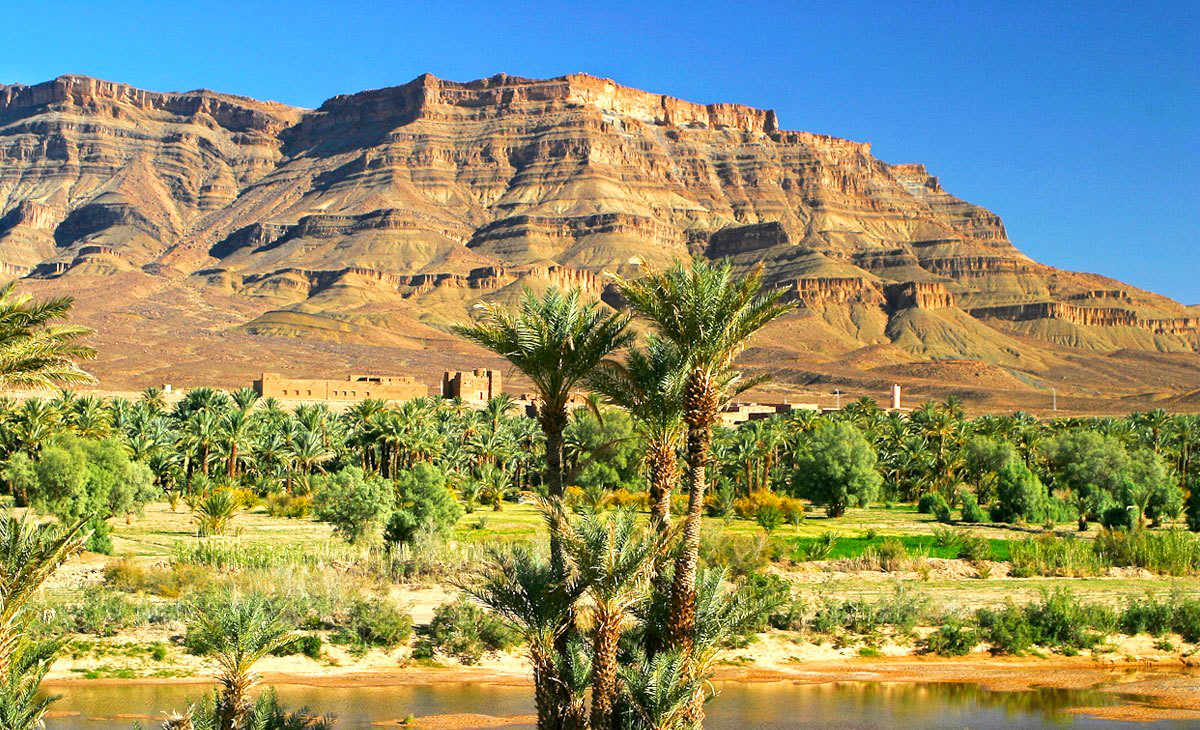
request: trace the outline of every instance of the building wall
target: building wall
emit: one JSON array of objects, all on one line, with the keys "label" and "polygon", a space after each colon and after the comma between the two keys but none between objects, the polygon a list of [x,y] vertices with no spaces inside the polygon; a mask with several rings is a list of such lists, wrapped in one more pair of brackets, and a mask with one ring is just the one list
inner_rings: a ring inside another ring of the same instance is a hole
[{"label": "building wall", "polygon": [[427,396],[429,391],[426,385],[406,376],[382,376],[352,375],[343,380],[324,379],[291,378],[275,373],[264,372],[261,378],[253,382],[253,389],[263,397],[328,400],[353,400],[376,399],[396,401],[404,401]]},{"label": "building wall", "polygon": [[502,377],[500,371],[487,369],[476,369],[469,372],[457,371],[452,373],[448,371],[443,373],[441,390],[443,398],[459,398],[467,402],[482,403],[502,393]]}]

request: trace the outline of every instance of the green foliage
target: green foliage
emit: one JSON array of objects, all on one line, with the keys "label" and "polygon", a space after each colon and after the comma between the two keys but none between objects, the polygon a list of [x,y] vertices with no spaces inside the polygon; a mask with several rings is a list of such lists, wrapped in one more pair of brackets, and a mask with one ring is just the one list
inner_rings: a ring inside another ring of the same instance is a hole
[{"label": "green foliage", "polygon": [[107,517],[136,512],[158,493],[153,483],[153,475],[144,464],[130,460],[124,449],[116,441],[98,441],[64,434],[43,448],[37,459],[31,463],[20,458],[15,466],[11,464],[6,474],[13,488],[29,496],[31,504],[39,511],[54,515],[66,523],[93,516]]},{"label": "green foliage", "polygon": [[964,492],[961,497],[961,522],[975,524],[987,521],[987,513],[980,505],[975,495],[969,492]]},{"label": "green foliage", "polygon": [[875,468],[877,459],[874,449],[858,429],[848,422],[834,421],[823,421],[814,430],[802,454],[797,457],[797,468],[793,474],[792,487],[797,494],[810,498],[817,504],[824,504],[831,516],[841,516],[849,506],[864,506],[876,497],[883,479]]},{"label": "green foliage", "polygon": [[1136,530],[1107,530],[1100,533],[1095,540],[1094,547],[1096,554],[1111,565],[1144,568],[1154,573],[1179,576],[1193,575],[1200,571],[1200,537],[1183,530],[1170,529],[1162,531]]},{"label": "green foliage", "polygon": [[396,503],[386,527],[384,537],[387,542],[394,545],[408,545],[420,534],[448,535],[451,528],[463,514],[463,509],[448,486],[445,473],[436,467],[420,461],[411,469],[398,475],[395,484]]},{"label": "green foliage", "polygon": [[1014,577],[1048,576],[1077,577],[1097,575],[1107,571],[1108,564],[1096,552],[1090,542],[1072,537],[1059,538],[1049,534],[1028,538],[1010,544],[1011,567],[1010,574]]},{"label": "green foliage", "polygon": [[1024,522],[1037,523],[1043,521],[1047,515],[1048,492],[1044,484],[1021,462],[1008,462],[997,472],[996,487],[996,501],[991,511],[991,520],[999,522]]},{"label": "green foliage", "polygon": [[411,615],[386,600],[368,600],[360,599],[354,601],[349,608],[344,628],[339,634],[339,638],[364,648],[369,647],[393,648],[404,642],[412,635],[413,625]]},{"label": "green foliage", "polygon": [[508,650],[518,644],[520,637],[510,626],[470,601],[462,599],[444,604],[435,609],[434,617],[430,624],[420,630],[420,635],[412,656],[419,658],[431,658],[439,653],[453,658],[467,665],[477,664],[486,653]]},{"label": "green foliage", "polygon": [[194,502],[193,514],[199,536],[223,535],[227,532],[234,518],[241,509],[240,502],[231,490],[226,488],[218,488],[199,496]]},{"label": "green foliage", "polygon": [[1104,635],[1114,630],[1118,624],[1118,615],[1107,607],[1082,603],[1071,591],[1055,590],[1044,594],[1041,601],[1018,607],[1011,603],[1000,609],[981,609],[975,614],[984,639],[991,643],[997,653],[1020,653],[1033,646],[1051,648],[1067,654],[1094,647],[1103,640]]},{"label": "green foliage", "polygon": [[920,651],[945,656],[962,656],[971,652],[975,645],[979,643],[979,637],[976,631],[953,618],[947,618],[943,625],[922,639],[918,644]]},{"label": "green foliage", "polygon": [[911,633],[919,620],[924,616],[928,606],[928,599],[898,582],[895,591],[891,596],[874,601],[861,598],[842,600],[823,599],[816,608],[809,621],[808,628],[818,634],[835,634],[844,631],[860,635],[874,634],[885,628],[904,634]]},{"label": "green foliage", "polygon": [[332,524],[336,532],[352,544],[377,533],[384,521],[391,513],[396,498],[392,485],[380,477],[366,474],[357,466],[349,466],[331,475],[316,477],[313,481],[313,496],[314,512],[317,519]]}]

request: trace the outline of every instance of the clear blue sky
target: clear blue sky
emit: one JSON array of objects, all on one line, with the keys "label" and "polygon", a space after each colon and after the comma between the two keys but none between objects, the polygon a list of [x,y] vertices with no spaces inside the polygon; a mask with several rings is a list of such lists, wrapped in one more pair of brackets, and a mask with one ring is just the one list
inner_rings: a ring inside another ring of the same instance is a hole
[{"label": "clear blue sky", "polygon": [[155,90],[184,90],[202,87],[312,107],[332,95],[406,82],[424,72],[460,81],[502,72],[539,78],[583,70],[643,89],[701,102],[738,102],[778,110],[782,126],[873,142],[875,154],[890,162],[923,161],[950,192],[1002,214],[1013,241],[1029,255],[1057,266],[1106,274],[1200,305],[1200,1],[1128,2],[826,2],[556,2],[438,3],[341,2],[75,2],[13,3],[1,33],[0,82],[36,83],[64,73],[83,73]]}]

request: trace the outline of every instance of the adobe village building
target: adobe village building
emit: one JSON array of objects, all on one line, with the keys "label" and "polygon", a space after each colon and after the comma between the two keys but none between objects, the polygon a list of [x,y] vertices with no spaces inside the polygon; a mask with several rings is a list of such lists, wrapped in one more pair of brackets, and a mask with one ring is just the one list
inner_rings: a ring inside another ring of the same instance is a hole
[{"label": "adobe village building", "polygon": [[263,372],[260,379],[253,381],[252,388],[262,397],[325,400],[345,400],[350,401],[372,399],[403,401],[428,396],[427,385],[407,376],[351,375],[342,380],[328,379],[293,378],[270,372]]},{"label": "adobe village building", "polygon": [[[355,401],[374,399],[400,402],[429,396],[428,387],[410,376],[350,375],[344,379],[293,378],[270,372],[263,372],[260,378],[252,383],[253,389],[261,396],[296,400]],[[476,369],[469,371],[444,371],[439,384],[440,398],[458,399],[471,406],[480,407],[503,392],[501,371],[489,369]],[[718,416],[722,426],[733,427],[749,421],[800,410],[825,411],[837,409],[822,407],[815,403],[770,403],[736,402],[728,405]],[[523,394],[514,401],[531,415],[535,415],[534,397]],[[908,410],[901,407],[900,385],[892,385],[890,410]],[[576,396],[571,399],[571,407],[583,406],[583,400]]]},{"label": "adobe village building", "polygon": [[[252,388],[262,397],[305,400],[356,401],[375,399],[390,401],[405,401],[429,396],[429,389],[427,385],[409,376],[352,374],[342,379],[296,378],[270,372],[263,372],[260,378],[253,381]],[[446,398],[459,398],[472,405],[481,405],[502,392],[502,376],[498,370],[476,369],[469,372],[444,372],[440,384],[440,396]]]}]

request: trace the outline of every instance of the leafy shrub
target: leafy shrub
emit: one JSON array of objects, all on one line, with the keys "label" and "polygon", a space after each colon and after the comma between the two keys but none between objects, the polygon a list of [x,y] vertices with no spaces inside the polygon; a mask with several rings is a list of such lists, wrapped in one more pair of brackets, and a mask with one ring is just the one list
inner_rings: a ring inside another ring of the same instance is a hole
[{"label": "leafy shrub", "polygon": [[776,526],[780,522],[795,524],[804,519],[805,505],[802,500],[781,496],[765,490],[760,490],[733,501],[733,511],[740,518],[758,520],[760,513],[770,515],[767,519],[776,521]]},{"label": "leafy shrub", "polygon": [[919,642],[919,649],[924,653],[932,653],[944,656],[962,656],[968,654],[979,641],[979,636],[975,630],[964,625],[956,619],[950,618],[940,627]]},{"label": "leafy shrub", "polygon": [[1032,629],[1027,620],[1023,610],[1011,602],[999,609],[987,608],[979,609],[976,614],[976,620],[981,629],[981,637],[993,646],[993,653],[1017,655],[1022,654],[1032,646],[1034,641]]},{"label": "leafy shrub", "polygon": [[1115,629],[1119,623],[1117,615],[1107,607],[1080,602],[1076,596],[1067,590],[1057,590],[1043,594],[1041,600],[1018,608],[1010,602],[1004,609],[979,609],[977,619],[986,640],[992,643],[996,653],[1019,653],[1034,645],[1052,648],[1070,655],[1081,649],[1093,648],[1102,641],[1103,635]]},{"label": "leafy shrub", "polygon": [[406,641],[412,634],[413,624],[411,616],[405,611],[387,601],[358,599],[352,603],[347,613],[346,623],[337,637],[363,647],[379,647],[391,649]]},{"label": "leafy shrub", "polygon": [[323,643],[320,634],[307,633],[299,635],[271,652],[275,656],[288,656],[300,654],[312,659],[321,659]]},{"label": "leafy shrub", "polygon": [[410,471],[399,474],[395,484],[396,494],[395,508],[387,524],[384,537],[387,542],[394,545],[410,544],[421,533],[446,536],[463,513],[463,509],[447,486],[445,474],[439,468],[420,461]]},{"label": "leafy shrub", "polygon": [[385,519],[392,509],[395,497],[391,485],[385,480],[377,476],[364,474],[357,466],[349,466],[329,476],[319,476],[314,481],[313,508],[317,519],[332,524],[336,532],[353,545],[365,537],[376,534]]},{"label": "leafy shrub", "polygon": [[477,664],[486,653],[508,650],[520,642],[519,636],[510,626],[470,601],[460,599],[455,602],[444,604],[435,609],[434,618],[428,626],[421,629],[421,635],[413,651],[413,656],[419,658],[431,658],[438,653],[454,658],[466,665]]},{"label": "leafy shrub", "polygon": [[991,510],[992,521],[1011,523],[1018,522],[1038,523],[1047,517],[1048,492],[1044,484],[1020,461],[1011,461],[1004,464],[996,475],[996,501]]},{"label": "leafy shrub", "polygon": [[900,633],[910,633],[927,609],[929,599],[898,583],[895,592],[889,597],[872,602],[862,598],[835,601],[825,600],[818,604],[808,624],[809,629],[818,634],[834,634],[840,631],[847,631],[858,635],[873,634],[886,627]]},{"label": "leafy shrub", "polygon": [[1150,595],[1143,599],[1130,599],[1122,610],[1119,621],[1120,630],[1128,636],[1145,633],[1158,637],[1173,629],[1177,603],[1174,599],[1163,603]]},{"label": "leafy shrub", "polygon": [[974,562],[987,560],[991,558],[992,554],[991,546],[987,539],[977,535],[964,533],[959,543],[957,557],[959,558]]},{"label": "leafy shrub", "polygon": [[1100,518],[1101,524],[1106,528],[1110,530],[1128,530],[1132,528],[1134,523],[1133,511],[1128,506],[1112,505],[1103,511]]},{"label": "leafy shrub", "polygon": [[961,518],[964,523],[979,523],[987,521],[987,513],[979,504],[974,494],[968,492],[964,492],[961,498]]},{"label": "leafy shrub", "polygon": [[748,596],[755,605],[773,606],[771,610],[753,618],[751,629],[755,632],[761,632],[771,628],[786,630],[795,630],[803,627],[802,612],[791,599],[791,586],[785,579],[775,574],[754,573],[747,576],[742,583],[743,595]]},{"label": "leafy shrub", "polygon": [[933,514],[935,505],[939,502],[945,503],[944,497],[939,492],[929,492],[922,495],[918,501],[918,512],[922,514]]}]

